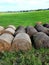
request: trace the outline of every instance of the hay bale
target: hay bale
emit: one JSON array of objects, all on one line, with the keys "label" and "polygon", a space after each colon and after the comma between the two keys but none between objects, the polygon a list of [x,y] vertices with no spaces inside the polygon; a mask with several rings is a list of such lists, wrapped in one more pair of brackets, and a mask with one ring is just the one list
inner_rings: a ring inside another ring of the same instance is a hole
[{"label": "hay bale", "polygon": [[3,33],[8,33],[14,35],[15,31],[15,30],[11,28],[8,28],[4,30]]},{"label": "hay bale", "polygon": [[29,34],[30,37],[34,35],[36,32],[37,34],[37,30],[32,26],[27,26],[26,29],[26,33]]},{"label": "hay bale", "polygon": [[13,25],[8,25],[8,28],[12,28],[12,29],[16,30],[16,27]]},{"label": "hay bale", "polygon": [[42,22],[40,21],[35,24],[42,24]]},{"label": "hay bale", "polygon": [[43,26],[49,28],[49,24],[47,23],[45,24],[43,24]]},{"label": "hay bale", "polygon": [[28,35],[29,34],[24,33],[20,33],[16,35],[13,41],[12,48],[13,50],[14,48],[17,52],[17,50],[22,50],[26,51],[32,48],[31,40],[30,39]]},{"label": "hay bale", "polygon": [[38,32],[43,32],[47,34],[48,36],[49,34],[49,29],[45,27],[40,24],[38,24],[34,27],[36,28]]},{"label": "hay bale", "polygon": [[46,34],[42,32],[39,32],[33,35],[33,37],[34,43],[36,48],[42,48],[40,47],[49,48],[49,36],[46,35]]},{"label": "hay bale", "polygon": [[0,33],[1,35],[4,30],[4,27],[0,26]]},{"label": "hay bale", "polygon": [[9,33],[5,33],[1,35],[0,38],[0,51],[9,50],[10,50],[12,41],[14,37],[10,34]]},{"label": "hay bale", "polygon": [[15,35],[19,33],[25,33],[25,28],[22,26],[18,26],[16,30]]}]

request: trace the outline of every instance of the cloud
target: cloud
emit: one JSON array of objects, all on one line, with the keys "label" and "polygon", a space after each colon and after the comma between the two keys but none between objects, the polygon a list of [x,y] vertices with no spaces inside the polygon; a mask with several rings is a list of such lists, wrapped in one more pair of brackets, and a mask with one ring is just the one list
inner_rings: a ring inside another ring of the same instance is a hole
[{"label": "cloud", "polygon": [[14,11],[20,10],[24,10],[37,9],[45,8],[49,8],[49,0],[0,0],[0,11],[8,11],[13,10],[11,11],[16,10]]}]

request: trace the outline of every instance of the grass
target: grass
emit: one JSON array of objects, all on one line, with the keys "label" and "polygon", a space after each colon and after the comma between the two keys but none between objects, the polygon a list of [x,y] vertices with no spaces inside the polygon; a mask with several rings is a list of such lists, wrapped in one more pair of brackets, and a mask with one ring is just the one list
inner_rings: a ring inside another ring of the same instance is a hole
[{"label": "grass", "polygon": [[0,16],[0,25],[6,26],[10,24],[12,24],[16,26],[21,25],[28,26],[29,25],[33,25],[34,26],[37,21],[42,21],[44,23],[49,23],[49,10],[47,11],[48,10],[44,11],[36,11],[30,12],[26,12],[22,13],[24,12],[20,13],[21,12],[17,13],[19,12],[15,13],[11,14],[13,13],[1,13]]},{"label": "grass", "polygon": [[[39,49],[31,48],[33,49],[26,52],[22,51],[15,52],[17,51],[10,52],[6,52],[8,51],[5,52],[3,52],[1,53],[0,51],[0,65],[49,65],[49,49],[43,48]],[[22,13],[24,12],[20,13],[21,12],[17,13],[19,12],[15,13],[0,13],[0,25],[5,26],[5,27],[10,24],[12,24],[16,26],[16,27],[20,25],[22,25],[26,26],[30,25],[34,26],[37,21],[42,21],[44,23],[49,23],[49,10],[45,10],[47,11],[36,11],[30,12],[26,12]]]},{"label": "grass", "polygon": [[0,53],[0,65],[49,65],[49,49],[41,49],[37,50],[33,48],[31,48],[33,49],[26,52],[22,51],[14,52],[16,51],[12,52],[4,52]]}]

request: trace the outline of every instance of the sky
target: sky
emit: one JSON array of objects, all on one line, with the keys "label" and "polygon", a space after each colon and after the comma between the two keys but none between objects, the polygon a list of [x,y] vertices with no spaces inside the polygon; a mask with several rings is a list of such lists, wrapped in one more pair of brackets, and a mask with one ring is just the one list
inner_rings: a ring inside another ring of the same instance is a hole
[{"label": "sky", "polygon": [[0,11],[14,11],[27,10],[31,10],[40,9],[49,8],[49,0],[0,0]]}]

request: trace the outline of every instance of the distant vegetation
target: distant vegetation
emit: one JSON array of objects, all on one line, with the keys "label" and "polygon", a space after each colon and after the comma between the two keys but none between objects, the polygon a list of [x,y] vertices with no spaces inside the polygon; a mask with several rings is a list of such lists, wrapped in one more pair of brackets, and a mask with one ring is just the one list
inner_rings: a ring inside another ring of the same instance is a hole
[{"label": "distant vegetation", "polygon": [[37,11],[48,10],[49,10],[49,8],[45,9],[41,9],[31,10],[26,10],[14,11],[4,11],[10,13],[22,12],[26,12]]}]

